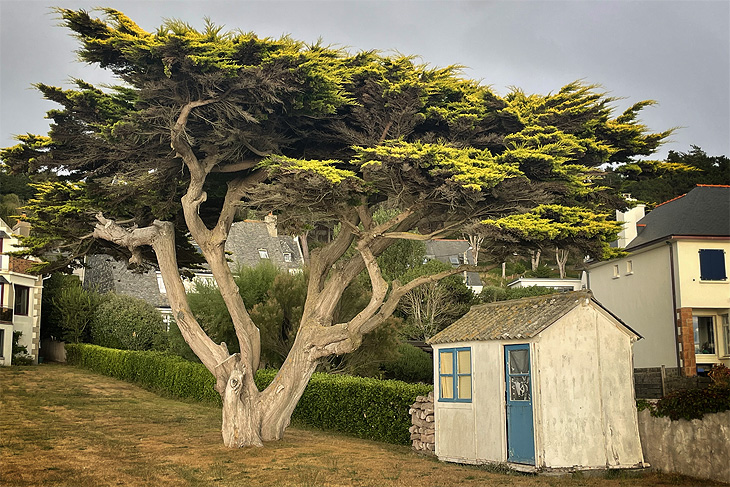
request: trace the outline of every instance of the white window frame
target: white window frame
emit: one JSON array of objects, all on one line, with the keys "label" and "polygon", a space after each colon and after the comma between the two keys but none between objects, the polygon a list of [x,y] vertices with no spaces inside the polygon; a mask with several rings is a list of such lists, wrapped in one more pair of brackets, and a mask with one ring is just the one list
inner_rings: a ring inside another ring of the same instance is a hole
[{"label": "white window frame", "polygon": [[259,248],[258,251],[260,259],[269,259],[269,255],[267,249],[263,248]]}]

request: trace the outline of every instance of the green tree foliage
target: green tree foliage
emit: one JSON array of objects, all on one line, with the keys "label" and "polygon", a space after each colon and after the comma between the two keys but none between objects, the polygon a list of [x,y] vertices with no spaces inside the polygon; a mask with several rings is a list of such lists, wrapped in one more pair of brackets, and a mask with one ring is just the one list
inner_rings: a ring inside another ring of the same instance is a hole
[{"label": "green tree foliage", "polygon": [[398,355],[396,359],[392,361],[384,363],[383,368],[386,378],[408,382],[420,382],[428,384],[433,383],[433,357],[428,353],[410,344],[404,343],[398,346]]},{"label": "green tree foliage", "polygon": [[71,343],[87,342],[89,334],[88,327],[94,317],[97,307],[104,301],[97,293],[84,289],[76,278],[75,282],[71,281],[52,298],[53,310],[57,315],[62,333],[61,337],[65,341]]},{"label": "green tree foliage", "polygon": [[670,151],[665,161],[641,160],[620,166],[613,173],[608,181],[625,193],[629,193],[632,197],[649,204],[656,205],[687,193],[697,184],[726,185],[730,184],[730,159],[726,156],[709,156],[700,148],[693,145],[687,153],[682,152]]},{"label": "green tree foliage", "polygon": [[161,315],[153,306],[143,300],[124,295],[106,294],[101,304],[95,309],[91,325],[91,339],[92,343],[100,346],[125,350],[164,350],[167,346],[167,336]]}]

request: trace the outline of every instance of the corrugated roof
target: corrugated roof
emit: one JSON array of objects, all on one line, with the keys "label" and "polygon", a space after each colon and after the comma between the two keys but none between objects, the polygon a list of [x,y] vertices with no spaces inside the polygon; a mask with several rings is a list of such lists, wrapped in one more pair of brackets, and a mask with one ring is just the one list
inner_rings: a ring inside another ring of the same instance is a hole
[{"label": "corrugated roof", "polygon": [[638,222],[637,226],[641,228],[639,235],[628,244],[626,249],[630,250],[672,236],[730,236],[730,186],[723,186],[699,185],[684,195],[668,201],[658,206]]},{"label": "corrugated roof", "polygon": [[592,297],[591,291],[574,291],[576,292],[560,293],[485,304],[473,306],[468,313],[448,327],[429,339],[428,343],[433,344],[472,341],[514,339],[530,338],[535,336],[588,298],[600,306]]}]

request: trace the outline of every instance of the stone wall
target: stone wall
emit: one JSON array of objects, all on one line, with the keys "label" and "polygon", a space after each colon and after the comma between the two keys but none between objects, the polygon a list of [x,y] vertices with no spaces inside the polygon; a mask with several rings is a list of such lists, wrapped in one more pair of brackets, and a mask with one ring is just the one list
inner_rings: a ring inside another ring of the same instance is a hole
[{"label": "stone wall", "polygon": [[730,411],[705,415],[702,420],[683,420],[673,421],[665,417],[653,417],[647,409],[639,412],[639,429],[644,458],[654,469],[705,479],[710,479],[730,484],[730,415]]},{"label": "stone wall", "polygon": [[432,391],[426,396],[418,396],[415,403],[410,408],[409,413],[412,419],[412,425],[409,429],[414,450],[418,452],[431,455],[435,454],[435,433],[434,410],[434,396]]}]

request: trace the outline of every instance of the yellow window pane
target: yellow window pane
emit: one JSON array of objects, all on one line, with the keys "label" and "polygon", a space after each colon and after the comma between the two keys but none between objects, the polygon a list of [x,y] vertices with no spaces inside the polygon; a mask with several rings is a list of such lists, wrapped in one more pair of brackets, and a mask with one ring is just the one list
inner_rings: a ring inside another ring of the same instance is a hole
[{"label": "yellow window pane", "polygon": [[457,366],[459,374],[467,374],[471,373],[470,354],[470,350],[459,350],[457,357]]},{"label": "yellow window pane", "polygon": [[458,393],[459,399],[471,399],[472,392],[471,387],[471,376],[458,376]]},{"label": "yellow window pane", "polygon": [[453,378],[449,376],[450,377],[441,377],[441,398],[446,399],[454,399],[453,382]]},{"label": "yellow window pane", "polygon": [[440,370],[441,374],[453,374],[453,352],[441,352],[440,357]]}]

